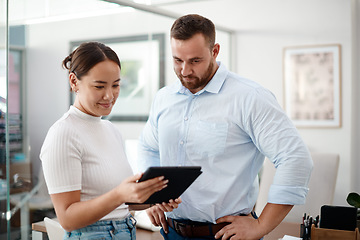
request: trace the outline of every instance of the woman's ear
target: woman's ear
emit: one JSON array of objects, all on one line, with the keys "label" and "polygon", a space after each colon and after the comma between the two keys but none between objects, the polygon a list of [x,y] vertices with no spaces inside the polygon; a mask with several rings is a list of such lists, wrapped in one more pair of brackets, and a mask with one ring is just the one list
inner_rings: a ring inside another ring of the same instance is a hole
[{"label": "woman's ear", "polygon": [[74,92],[78,91],[78,86],[77,88],[78,80],[75,74],[71,72],[69,75],[69,80],[70,86],[72,91]]}]

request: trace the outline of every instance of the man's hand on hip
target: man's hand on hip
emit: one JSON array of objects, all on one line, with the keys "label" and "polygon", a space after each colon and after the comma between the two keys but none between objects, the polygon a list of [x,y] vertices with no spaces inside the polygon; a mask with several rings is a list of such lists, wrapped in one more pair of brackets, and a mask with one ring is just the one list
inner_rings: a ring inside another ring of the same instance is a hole
[{"label": "man's hand on hip", "polygon": [[228,222],[229,224],[221,229],[220,231],[216,233],[215,238],[225,240],[225,239],[238,240],[243,240],[260,239],[262,236],[259,220],[254,218],[250,215],[246,216],[225,216],[218,219],[217,222],[218,223]]}]

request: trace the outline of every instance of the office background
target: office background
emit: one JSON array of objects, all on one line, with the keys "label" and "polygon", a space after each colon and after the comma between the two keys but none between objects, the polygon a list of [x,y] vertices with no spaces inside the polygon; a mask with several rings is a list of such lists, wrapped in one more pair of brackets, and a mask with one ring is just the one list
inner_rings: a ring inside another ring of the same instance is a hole
[{"label": "office background", "polygon": [[[341,126],[334,128],[299,128],[300,133],[311,151],[335,153],[340,154],[340,163],[334,199],[334,204],[347,206],[346,197],[350,191],[360,192],[360,129],[358,125],[360,118],[360,76],[359,64],[360,48],[360,0],[200,0],[198,1],[172,1],[149,6],[178,16],[189,13],[197,13],[209,18],[219,27],[223,27],[223,31],[218,31],[221,54],[219,58],[234,72],[258,82],[273,92],[282,106],[284,107],[283,48],[293,46],[307,46],[329,44],[341,44]],[[26,158],[32,163],[32,172],[36,173],[40,166],[39,154],[42,143],[49,127],[66,112],[69,106],[70,94],[66,71],[61,68],[61,62],[70,50],[70,43],[76,41],[156,34],[161,33],[165,34],[165,62],[164,77],[166,85],[177,80],[172,68],[172,62],[169,44],[169,30],[174,19],[153,13],[115,6],[111,8],[93,5],[88,1],[77,1],[34,0],[30,1],[9,1],[9,27],[23,26],[25,57],[24,89],[23,94],[25,98],[23,108],[26,115],[26,140],[29,151]],[[123,133],[124,139],[137,139],[144,125],[143,121],[116,121],[115,123]]]}]

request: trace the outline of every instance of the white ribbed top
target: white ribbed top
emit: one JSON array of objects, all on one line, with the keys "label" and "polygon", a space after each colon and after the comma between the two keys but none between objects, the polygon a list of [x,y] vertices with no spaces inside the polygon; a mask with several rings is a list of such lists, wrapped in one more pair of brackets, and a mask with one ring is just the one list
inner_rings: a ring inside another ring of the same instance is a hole
[{"label": "white ribbed top", "polygon": [[[81,190],[81,201],[89,200],[97,197],[109,191],[118,185],[126,178],[132,175],[133,173],[125,155],[122,137],[118,129],[110,122],[99,117],[91,116],[71,106],[68,112],[63,115],[49,130],[42,147],[40,155],[42,162],[45,179],[50,194],[79,190]],[[107,219],[122,218],[128,215],[128,207],[123,204],[106,216],[101,220]]]}]

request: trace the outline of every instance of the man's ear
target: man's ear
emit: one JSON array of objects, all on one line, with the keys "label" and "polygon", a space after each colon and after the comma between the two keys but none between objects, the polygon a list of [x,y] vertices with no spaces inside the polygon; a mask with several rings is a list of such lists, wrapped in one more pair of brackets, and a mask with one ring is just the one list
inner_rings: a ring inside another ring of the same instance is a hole
[{"label": "man's ear", "polygon": [[78,90],[77,84],[78,86],[78,80],[75,74],[71,72],[69,75],[69,81],[71,89],[74,93],[75,92]]},{"label": "man's ear", "polygon": [[213,48],[212,50],[212,54],[215,59],[217,56],[218,56],[220,48],[220,45],[217,43],[216,43]]}]

